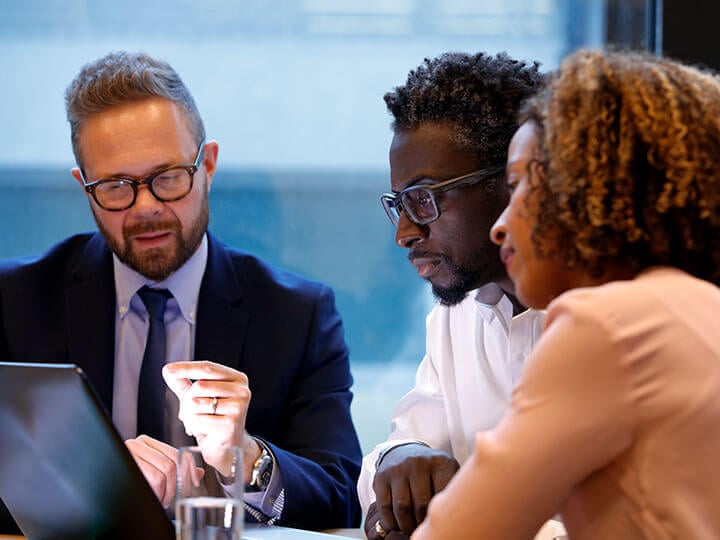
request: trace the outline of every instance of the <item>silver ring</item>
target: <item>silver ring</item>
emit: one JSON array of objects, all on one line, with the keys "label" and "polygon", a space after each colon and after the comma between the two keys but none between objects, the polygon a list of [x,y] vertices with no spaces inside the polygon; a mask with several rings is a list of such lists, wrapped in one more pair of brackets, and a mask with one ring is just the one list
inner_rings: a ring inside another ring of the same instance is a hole
[{"label": "silver ring", "polygon": [[378,519],[375,524],[375,530],[380,537],[380,538],[384,538],[386,537],[388,533],[383,527],[381,524],[380,520]]},{"label": "silver ring", "polygon": [[211,409],[211,414],[215,416],[218,405],[219,398],[217,396],[213,398]]}]

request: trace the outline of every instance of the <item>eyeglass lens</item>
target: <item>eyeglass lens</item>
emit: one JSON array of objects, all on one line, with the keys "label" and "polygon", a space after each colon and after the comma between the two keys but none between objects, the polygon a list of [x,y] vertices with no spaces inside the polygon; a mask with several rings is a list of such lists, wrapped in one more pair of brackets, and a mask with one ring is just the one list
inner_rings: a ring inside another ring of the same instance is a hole
[{"label": "eyeglass lens", "polygon": [[438,211],[432,191],[423,187],[415,187],[405,191],[400,194],[400,198],[402,206],[412,220],[419,224],[429,223],[438,217]]},{"label": "eyeglass lens", "polygon": [[[178,167],[161,172],[147,180],[151,191],[156,198],[162,201],[172,201],[184,196],[189,191],[192,181],[192,176],[189,170]],[[108,209],[128,207],[134,199],[136,187],[130,180],[117,179],[103,182],[97,185],[94,193],[100,205]]]}]

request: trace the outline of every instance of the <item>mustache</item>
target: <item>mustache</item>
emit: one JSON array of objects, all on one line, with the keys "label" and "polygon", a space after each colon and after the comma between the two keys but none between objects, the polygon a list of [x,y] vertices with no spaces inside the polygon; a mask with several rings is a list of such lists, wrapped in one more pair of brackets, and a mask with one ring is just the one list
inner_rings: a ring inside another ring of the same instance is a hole
[{"label": "mustache", "polygon": [[174,220],[166,220],[168,221],[156,222],[148,222],[140,223],[124,228],[123,232],[125,237],[155,232],[161,230],[175,230],[179,229],[179,223]]}]

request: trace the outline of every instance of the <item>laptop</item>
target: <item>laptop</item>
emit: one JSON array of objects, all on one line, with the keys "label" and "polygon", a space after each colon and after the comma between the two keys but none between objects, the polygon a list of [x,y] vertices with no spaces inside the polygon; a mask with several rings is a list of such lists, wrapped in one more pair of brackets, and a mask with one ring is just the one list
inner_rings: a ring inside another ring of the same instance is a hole
[{"label": "laptop", "polygon": [[0,362],[0,496],[27,538],[32,540],[117,539],[148,538],[160,540],[173,540],[175,536],[173,525],[125,445],[82,370],[73,364],[29,364]]}]

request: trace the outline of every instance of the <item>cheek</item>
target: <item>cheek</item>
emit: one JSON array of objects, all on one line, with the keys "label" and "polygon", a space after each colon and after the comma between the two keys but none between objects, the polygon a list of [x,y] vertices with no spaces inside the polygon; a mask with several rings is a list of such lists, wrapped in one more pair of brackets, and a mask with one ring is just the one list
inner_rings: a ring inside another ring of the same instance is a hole
[{"label": "cheek", "polygon": [[118,237],[122,237],[122,233],[125,222],[126,212],[114,212],[100,211],[96,213],[104,228],[114,236]]},{"label": "cheek", "polygon": [[552,261],[541,259],[534,259],[531,264],[526,266],[525,279],[522,287],[523,291],[524,301],[528,306],[538,309],[545,309],[549,303],[564,290],[564,280],[562,268],[557,264]]},{"label": "cheek", "polygon": [[526,251],[528,246],[532,244],[530,237],[531,227],[527,220],[527,210],[524,204],[518,198],[514,198],[510,203],[506,212],[504,225],[507,233],[512,240],[516,250]]}]

